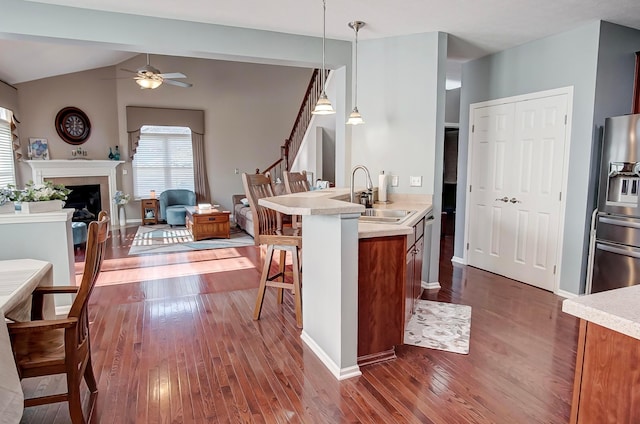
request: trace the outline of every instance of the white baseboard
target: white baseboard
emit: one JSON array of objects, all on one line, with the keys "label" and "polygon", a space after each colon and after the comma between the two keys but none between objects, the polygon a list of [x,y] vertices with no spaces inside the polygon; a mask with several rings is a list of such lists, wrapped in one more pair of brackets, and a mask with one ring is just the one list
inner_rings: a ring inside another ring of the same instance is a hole
[{"label": "white baseboard", "polygon": [[359,376],[362,374],[358,365],[345,368],[340,368],[312,338],[303,330],[301,334],[301,339],[313,352],[338,380],[344,380],[350,378]]},{"label": "white baseboard", "polygon": [[555,294],[562,297],[570,299],[579,297],[580,296],[563,290],[558,290]]},{"label": "white baseboard", "polygon": [[421,286],[423,289],[430,290],[440,289],[442,287],[441,286],[438,281],[434,282],[429,282],[421,281]]},{"label": "white baseboard", "polygon": [[451,260],[452,263],[457,264],[463,265],[467,265],[466,259],[455,256],[453,256]]}]

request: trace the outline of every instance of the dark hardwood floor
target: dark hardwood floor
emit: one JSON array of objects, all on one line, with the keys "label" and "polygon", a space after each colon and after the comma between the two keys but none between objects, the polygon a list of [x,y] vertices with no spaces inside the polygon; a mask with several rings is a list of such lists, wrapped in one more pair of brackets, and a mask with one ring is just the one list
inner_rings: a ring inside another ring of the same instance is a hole
[{"label": "dark hardwood floor", "polygon": [[[470,354],[464,355],[409,346],[397,347],[398,359],[361,368],[364,375],[340,382],[335,379],[299,338],[290,293],[281,307],[276,305],[275,290],[268,290],[261,321],[252,321],[252,311],[257,291],[259,252],[255,247],[174,254],[127,257],[127,252],[136,227],[113,232],[107,258],[90,304],[93,362],[99,390],[93,423],[508,423],[568,423],[579,321],[561,312],[562,297],[477,269],[451,265],[452,235],[442,238],[441,290],[424,292],[425,299],[471,305],[472,311]],[[25,409],[22,423],[69,423],[66,403]],[[65,384],[60,378],[23,381],[25,394],[47,392]]]}]

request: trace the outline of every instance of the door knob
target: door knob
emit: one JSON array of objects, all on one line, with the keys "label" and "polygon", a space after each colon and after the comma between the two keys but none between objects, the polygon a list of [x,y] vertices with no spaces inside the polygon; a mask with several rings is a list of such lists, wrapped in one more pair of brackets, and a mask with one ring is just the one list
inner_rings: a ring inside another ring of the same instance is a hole
[{"label": "door knob", "polygon": [[507,203],[509,200],[510,199],[506,196],[502,197],[504,198],[498,198],[494,200],[499,201],[501,201]]},{"label": "door knob", "polygon": [[517,203],[521,203],[521,201],[516,199],[515,197],[514,197],[509,200],[509,201],[514,204]]}]

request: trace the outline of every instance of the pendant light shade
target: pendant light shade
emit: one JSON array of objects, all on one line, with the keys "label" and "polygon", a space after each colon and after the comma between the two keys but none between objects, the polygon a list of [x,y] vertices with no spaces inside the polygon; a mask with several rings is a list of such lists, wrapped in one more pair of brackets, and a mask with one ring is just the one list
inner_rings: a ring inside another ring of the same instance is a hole
[{"label": "pendant light shade", "polygon": [[335,111],[332,106],[330,101],[327,96],[325,90],[326,86],[325,65],[325,49],[326,27],[326,0],[323,0],[323,19],[322,58],[322,91],[314,109],[311,113],[318,115],[324,115],[335,114]]},{"label": "pendant light shade", "polygon": [[359,29],[363,27],[365,23],[361,21],[355,21],[348,23],[348,26],[354,30],[355,34],[355,72],[354,95],[354,107],[346,123],[348,125],[359,125],[365,123],[358,109],[357,104],[358,78],[358,33]]}]

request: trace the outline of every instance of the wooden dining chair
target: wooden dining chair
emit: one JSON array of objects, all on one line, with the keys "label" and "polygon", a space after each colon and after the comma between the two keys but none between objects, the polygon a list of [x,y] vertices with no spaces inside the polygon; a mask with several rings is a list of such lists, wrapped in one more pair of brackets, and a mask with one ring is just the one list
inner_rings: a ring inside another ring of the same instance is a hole
[{"label": "wooden dining chair", "polygon": [[[37,287],[32,296],[32,321],[7,324],[17,368],[20,379],[58,374],[66,374],[67,392],[63,393],[24,399],[25,407],[68,401],[70,416],[74,424],[85,423],[80,396],[81,384],[83,377],[91,393],[89,403],[89,417],[92,412],[97,394],[97,384],[92,367],[89,330],[88,302],[101,268],[104,257],[106,241],[109,235],[109,216],[105,211],[99,213],[99,221],[91,222],[88,227],[84,269],[80,285]],[[67,293],[76,294],[67,317],[60,319],[43,319],[43,296],[56,293]]]},{"label": "wooden dining chair", "polygon": [[[254,321],[260,318],[266,287],[278,287],[278,303],[282,304],[283,289],[289,289],[293,291],[297,327],[302,327],[301,271],[300,262],[300,255],[302,244],[301,230],[290,227],[282,227],[282,214],[274,210],[259,205],[257,201],[261,198],[274,196],[273,188],[269,174],[249,174],[243,173],[242,177],[245,193],[250,205],[253,214],[254,232],[254,237],[256,245],[266,245],[267,250],[263,262],[263,266],[256,303],[254,310]],[[291,282],[285,282],[285,275],[289,274],[286,270],[286,255],[289,251],[291,255],[292,263]],[[277,249],[280,253],[278,272],[270,276],[273,256]]]},{"label": "wooden dining chair", "polygon": [[[283,176],[286,193],[289,194],[301,192],[305,192],[310,190],[310,186],[307,178],[307,174],[305,170],[300,171],[302,172],[294,172],[284,171]],[[301,217],[297,215],[293,215],[291,219],[292,219],[292,226],[295,228],[301,228]]]}]

